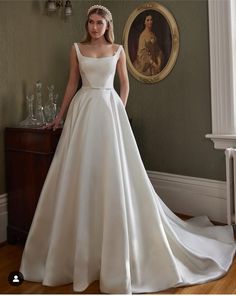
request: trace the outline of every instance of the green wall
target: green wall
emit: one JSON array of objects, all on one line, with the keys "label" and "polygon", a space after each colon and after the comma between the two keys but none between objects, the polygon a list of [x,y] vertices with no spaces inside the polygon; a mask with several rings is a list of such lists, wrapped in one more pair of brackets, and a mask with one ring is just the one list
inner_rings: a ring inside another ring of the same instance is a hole
[{"label": "green wall", "polygon": [[[166,0],[158,2],[167,7],[173,14],[178,24],[180,35],[180,50],[176,65],[171,73],[162,81],[153,85],[148,85],[137,81],[130,75],[131,92],[129,99],[128,111],[134,122],[134,131],[146,169],[184,175],[221,180],[225,179],[224,151],[215,151],[211,142],[205,138],[205,134],[211,133],[211,115],[210,82],[209,40],[208,29],[208,1],[196,1]],[[126,1],[121,9],[119,1],[107,1],[114,11],[123,10],[116,22],[123,23],[117,30],[118,36],[122,35],[123,24],[136,6],[145,1]]]},{"label": "green wall", "polygon": [[[213,149],[213,144],[204,138],[206,134],[211,132],[211,113],[210,90],[208,23],[207,1],[180,0],[172,1],[158,1],[166,6],[173,14],[177,22],[180,33],[180,50],[176,65],[170,74],[162,81],[156,84],[145,84],[138,81],[130,75],[130,93],[127,106],[127,113],[133,120],[133,129],[146,170],[151,170],[219,180],[225,180],[224,153]],[[24,119],[26,114],[25,107],[25,95],[33,90],[34,84],[39,78],[45,86],[54,83],[58,92],[62,98],[68,77],[70,48],[73,42],[80,40],[84,34],[84,24],[87,7],[98,2],[94,1],[72,1],[74,14],[69,20],[65,20],[59,12],[52,16],[48,16],[45,11],[45,1],[0,1],[0,79],[1,83],[0,92],[0,194],[5,192],[4,171],[4,149],[3,136],[4,128],[15,124]],[[123,30],[126,21],[131,12],[139,5],[146,1],[98,1],[108,7],[113,13],[115,29],[116,42],[121,43]],[[46,91],[43,98],[46,102]]]}]

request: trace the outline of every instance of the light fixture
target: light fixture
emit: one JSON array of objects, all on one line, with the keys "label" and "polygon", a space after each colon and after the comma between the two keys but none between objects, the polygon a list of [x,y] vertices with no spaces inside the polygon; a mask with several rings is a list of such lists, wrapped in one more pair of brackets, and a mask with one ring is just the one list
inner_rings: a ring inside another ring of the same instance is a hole
[{"label": "light fixture", "polygon": [[[64,0],[47,0],[46,6],[47,4],[47,10],[49,13],[54,12],[59,8],[63,7],[64,6],[63,1]],[[66,0],[65,7],[65,11],[64,11],[66,16],[71,16],[72,14],[72,5],[70,0]]]},{"label": "light fixture", "polygon": [[65,6],[65,15],[67,16],[71,16],[72,14],[72,5],[70,0],[67,0]]}]

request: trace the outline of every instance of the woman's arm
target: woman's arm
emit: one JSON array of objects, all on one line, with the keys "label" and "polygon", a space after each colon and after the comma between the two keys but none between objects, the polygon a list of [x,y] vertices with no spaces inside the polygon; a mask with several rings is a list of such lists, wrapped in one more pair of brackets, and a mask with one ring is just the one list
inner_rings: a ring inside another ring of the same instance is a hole
[{"label": "woman's arm", "polygon": [[74,46],[73,45],[71,50],[70,57],[70,69],[69,78],[60,110],[60,111],[52,123],[47,126],[47,128],[53,128],[53,130],[57,129],[58,128],[63,117],[65,113],[68,108],[71,101],[77,90],[79,82],[80,76],[78,59],[77,58],[76,51]]},{"label": "woman's arm", "polygon": [[117,70],[120,82],[120,97],[125,107],[127,102],[129,91],[129,82],[126,63],[126,58],[125,53],[123,48],[122,48],[119,59],[117,63]]}]

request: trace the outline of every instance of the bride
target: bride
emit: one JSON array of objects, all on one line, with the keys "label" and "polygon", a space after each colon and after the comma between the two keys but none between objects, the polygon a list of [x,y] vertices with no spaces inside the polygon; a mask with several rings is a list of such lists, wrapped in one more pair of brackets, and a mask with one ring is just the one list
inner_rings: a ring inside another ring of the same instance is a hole
[{"label": "bride", "polygon": [[[206,216],[183,221],[168,209],[156,193],[145,171],[129,122],[125,107],[128,98],[129,86],[126,66],[125,53],[121,45],[114,44],[112,17],[111,13],[105,6],[95,5],[88,9],[86,25],[87,37],[83,42],[73,44],[71,51],[71,62],[70,75],[60,113],[49,127],[57,130],[64,113],[68,110],[62,134],[52,163],[43,187],[23,253],[20,269],[26,281],[39,282],[47,286],[54,286],[72,283],[74,291],[84,291],[94,280],[99,280],[101,293],[132,293],[155,292],[173,287],[203,283],[222,277],[230,268],[236,249],[232,226],[213,226]],[[120,81],[120,96],[113,87],[114,75],[117,70]],[[78,83],[81,78],[83,86],[77,91]]]}]

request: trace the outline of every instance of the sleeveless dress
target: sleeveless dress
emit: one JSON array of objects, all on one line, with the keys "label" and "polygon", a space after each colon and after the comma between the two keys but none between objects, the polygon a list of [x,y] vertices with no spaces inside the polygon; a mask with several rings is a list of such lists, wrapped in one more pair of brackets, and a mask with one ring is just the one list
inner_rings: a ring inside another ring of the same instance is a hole
[{"label": "sleeveless dress", "polygon": [[113,85],[114,76],[122,45],[113,56],[98,58],[86,57],[81,54],[79,46],[75,44],[82,80],[82,87],[74,96],[69,107],[61,137],[44,185],[41,194],[24,250],[20,268],[25,280],[42,283],[47,286],[63,285],[73,282],[73,289],[78,292],[83,291],[95,280],[99,280],[101,292],[115,294],[127,294],[159,291],[172,287],[203,283],[223,276],[228,270],[232,262],[236,249],[231,226],[213,226],[206,216],[183,221],[170,211],[158,196],[153,187],[144,168],[125,108]]}]

